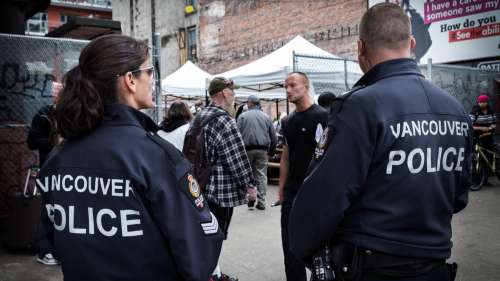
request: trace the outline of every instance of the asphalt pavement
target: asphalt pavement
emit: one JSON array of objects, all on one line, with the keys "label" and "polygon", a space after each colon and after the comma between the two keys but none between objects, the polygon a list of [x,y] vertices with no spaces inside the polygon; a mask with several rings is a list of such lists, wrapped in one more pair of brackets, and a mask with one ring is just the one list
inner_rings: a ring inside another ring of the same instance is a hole
[{"label": "asphalt pavement", "polygon": [[[269,186],[267,207],[266,211],[254,210],[248,210],[246,206],[242,206],[235,209],[229,232],[229,236],[224,245],[220,264],[222,271],[232,276],[238,277],[240,281],[280,281],[285,280],[281,243],[280,224],[280,207],[268,207],[277,197],[277,186]],[[453,239],[454,246],[451,260],[459,264],[458,276],[457,280],[464,281],[493,281],[500,280],[500,182],[494,180],[492,186],[487,186],[477,192],[470,192],[470,203],[466,209],[453,218]],[[62,275],[59,266],[46,266],[36,263],[34,255],[18,254],[10,253],[0,248],[0,281],[11,281],[15,280],[30,281],[62,281]]]}]

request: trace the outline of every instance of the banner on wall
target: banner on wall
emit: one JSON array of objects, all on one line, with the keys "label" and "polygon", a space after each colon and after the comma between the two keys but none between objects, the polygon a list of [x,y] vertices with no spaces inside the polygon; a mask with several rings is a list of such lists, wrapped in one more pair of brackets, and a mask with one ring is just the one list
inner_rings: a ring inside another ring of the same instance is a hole
[{"label": "banner on wall", "polygon": [[428,58],[432,58],[433,63],[444,63],[500,56],[500,0],[373,0],[368,0],[369,7],[382,2],[390,2],[398,4],[407,12],[411,20],[413,35],[417,41],[415,56],[418,62],[425,63]]}]

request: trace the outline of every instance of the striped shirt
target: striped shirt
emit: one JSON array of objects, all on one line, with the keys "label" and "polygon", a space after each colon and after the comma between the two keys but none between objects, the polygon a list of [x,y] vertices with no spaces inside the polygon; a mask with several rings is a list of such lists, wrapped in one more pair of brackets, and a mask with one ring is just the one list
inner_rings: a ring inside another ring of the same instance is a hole
[{"label": "striped shirt", "polygon": [[483,112],[479,110],[480,111],[472,111],[469,115],[473,124],[473,126],[484,127],[488,127],[494,124],[496,124],[496,117],[495,113],[488,111],[488,113],[483,113]]}]

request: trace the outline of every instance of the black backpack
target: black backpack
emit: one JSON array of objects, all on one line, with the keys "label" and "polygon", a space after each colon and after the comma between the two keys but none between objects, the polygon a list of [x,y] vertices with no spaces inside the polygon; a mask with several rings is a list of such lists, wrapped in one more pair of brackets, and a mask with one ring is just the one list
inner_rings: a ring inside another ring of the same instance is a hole
[{"label": "black backpack", "polygon": [[204,156],[205,153],[204,128],[211,120],[227,113],[219,112],[208,116],[204,119],[200,118],[195,118],[195,119],[186,133],[184,141],[183,153],[193,166],[192,172],[202,190],[204,190],[209,180],[213,165],[207,161],[207,160]]}]

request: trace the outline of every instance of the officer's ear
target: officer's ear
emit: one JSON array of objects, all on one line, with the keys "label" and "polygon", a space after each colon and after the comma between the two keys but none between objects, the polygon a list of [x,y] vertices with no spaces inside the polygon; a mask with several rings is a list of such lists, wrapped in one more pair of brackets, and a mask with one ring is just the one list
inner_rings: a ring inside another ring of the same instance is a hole
[{"label": "officer's ear", "polygon": [[358,39],[357,42],[357,47],[358,57],[360,57],[364,55],[365,55],[366,51],[366,46],[365,42],[361,39]]},{"label": "officer's ear", "polygon": [[137,82],[132,72],[128,72],[118,78],[122,81],[120,82],[119,82],[123,88],[126,92],[134,94],[136,92]]},{"label": "officer's ear", "polygon": [[362,39],[358,39],[357,43],[358,47],[358,62],[360,67],[363,72],[364,73],[365,73],[369,70],[371,66],[370,62],[368,58],[368,50],[366,44]]},{"label": "officer's ear", "polygon": [[416,39],[412,36],[410,36],[410,49],[412,53],[415,51],[416,45]]}]

